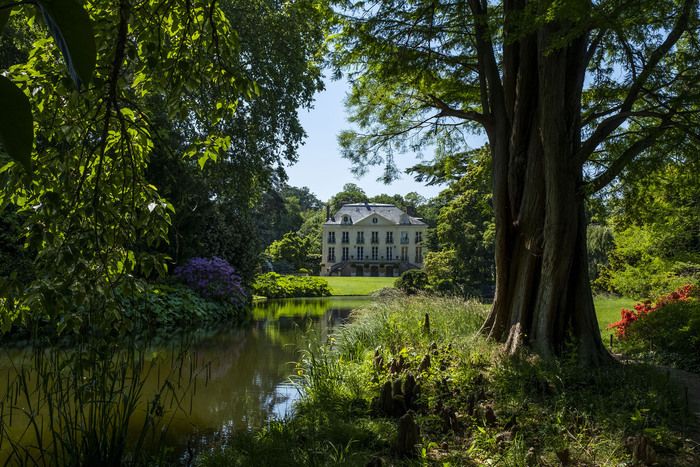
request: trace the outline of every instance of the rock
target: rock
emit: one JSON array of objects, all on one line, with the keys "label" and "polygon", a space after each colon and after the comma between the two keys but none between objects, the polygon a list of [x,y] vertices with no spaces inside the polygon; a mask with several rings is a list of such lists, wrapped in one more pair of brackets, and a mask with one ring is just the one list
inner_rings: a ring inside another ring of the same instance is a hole
[{"label": "rock", "polygon": [[399,419],[398,426],[398,431],[396,451],[399,456],[414,457],[417,455],[416,445],[420,442],[420,431],[415,419],[413,411],[409,411]]}]

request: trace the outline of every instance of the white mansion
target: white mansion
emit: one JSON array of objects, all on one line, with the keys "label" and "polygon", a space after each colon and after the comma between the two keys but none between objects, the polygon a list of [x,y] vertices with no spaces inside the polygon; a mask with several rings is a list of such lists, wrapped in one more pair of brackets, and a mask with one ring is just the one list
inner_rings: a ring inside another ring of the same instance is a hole
[{"label": "white mansion", "polygon": [[409,269],[422,267],[423,259],[423,248],[422,244],[427,225],[418,218],[412,217],[392,204],[381,204],[359,203],[357,204],[346,204],[332,216],[327,211],[327,219],[323,226],[322,260],[320,271],[321,275],[366,276],[396,276]]}]

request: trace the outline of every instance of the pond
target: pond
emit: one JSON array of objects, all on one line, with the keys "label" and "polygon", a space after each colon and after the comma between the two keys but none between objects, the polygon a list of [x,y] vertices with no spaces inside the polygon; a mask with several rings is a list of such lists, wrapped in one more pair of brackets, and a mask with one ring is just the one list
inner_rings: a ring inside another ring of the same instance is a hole
[{"label": "pond", "polygon": [[[336,297],[330,298],[273,300],[255,305],[251,323],[243,327],[224,327],[179,337],[178,341],[188,342],[186,361],[183,366],[181,349],[174,340],[150,347],[145,353],[146,364],[141,372],[143,380],[141,400],[150,402],[168,378],[176,384],[177,402],[163,405],[168,415],[165,442],[182,464],[187,464],[193,454],[202,446],[215,441],[234,431],[259,427],[274,417],[280,419],[290,414],[294,400],[298,397],[298,391],[289,379],[295,370],[295,363],[311,338],[325,338],[334,328],[346,320],[351,310],[368,303],[369,297]],[[20,367],[32,365],[31,351],[27,349],[5,349],[0,362],[0,390],[3,394],[14,390],[10,382]],[[9,422],[9,433],[15,436],[23,435],[22,442],[33,443],[36,437],[24,432],[28,424],[19,417]],[[144,402],[132,418],[129,429],[141,427],[147,408]],[[5,441],[0,446],[0,457],[7,458],[11,451]],[[30,393],[35,390],[36,376],[29,384]],[[6,427],[9,420],[4,412]]]}]

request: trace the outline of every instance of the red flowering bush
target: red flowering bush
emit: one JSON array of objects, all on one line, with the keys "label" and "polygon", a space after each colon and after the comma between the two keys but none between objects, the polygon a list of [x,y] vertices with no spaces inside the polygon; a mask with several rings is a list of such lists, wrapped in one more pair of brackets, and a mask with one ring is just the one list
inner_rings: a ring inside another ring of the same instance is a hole
[{"label": "red flowering bush", "polygon": [[629,328],[634,322],[643,318],[647,315],[664,307],[670,304],[678,302],[683,302],[687,301],[694,295],[696,287],[690,284],[688,284],[679,288],[675,291],[669,294],[659,297],[654,304],[648,300],[634,305],[634,310],[630,310],[623,308],[621,311],[621,319],[616,322],[612,323],[607,327],[616,329],[616,334],[618,338],[624,338]]}]

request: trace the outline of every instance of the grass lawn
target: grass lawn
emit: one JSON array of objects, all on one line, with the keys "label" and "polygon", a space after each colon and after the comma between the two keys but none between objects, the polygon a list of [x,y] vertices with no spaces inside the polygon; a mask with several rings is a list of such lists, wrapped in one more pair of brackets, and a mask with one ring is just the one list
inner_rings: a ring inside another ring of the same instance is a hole
[{"label": "grass lawn", "polygon": [[392,277],[353,277],[331,276],[323,277],[323,279],[328,281],[329,286],[331,290],[332,295],[336,296],[353,295],[368,295],[384,287],[393,287],[396,278]]},{"label": "grass lawn", "polygon": [[609,324],[620,320],[620,311],[623,307],[626,308],[631,309],[636,302],[634,299],[622,297],[596,296],[594,299],[595,306],[602,337],[605,343],[609,343],[609,337],[613,330],[607,328]]}]

